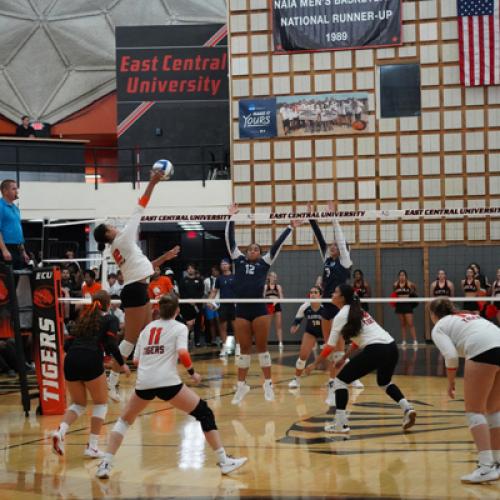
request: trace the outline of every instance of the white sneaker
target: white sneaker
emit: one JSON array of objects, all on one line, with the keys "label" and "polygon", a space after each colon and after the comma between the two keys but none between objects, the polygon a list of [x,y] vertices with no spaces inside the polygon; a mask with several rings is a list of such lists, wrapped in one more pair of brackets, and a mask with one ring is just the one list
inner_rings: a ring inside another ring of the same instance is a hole
[{"label": "white sneaker", "polygon": [[288,387],[291,389],[295,389],[300,388],[300,383],[298,379],[296,377],[289,382]]},{"label": "white sneaker", "polygon": [[275,400],[275,396],[272,382],[270,381],[265,381],[263,385],[265,400],[268,401],[273,401]]},{"label": "white sneaker", "polygon": [[84,457],[86,458],[95,459],[100,458],[104,458],[105,454],[105,453],[97,448],[91,448],[87,443],[87,446],[84,452]]},{"label": "white sneaker", "polygon": [[236,458],[229,455],[227,455],[227,459],[224,463],[220,463],[217,465],[221,468],[221,473],[225,475],[230,473],[244,465],[248,461],[247,457]]},{"label": "white sneaker", "polygon": [[407,430],[415,425],[416,417],[416,412],[413,408],[409,408],[411,409],[406,410],[404,414],[402,426],[403,430]]},{"label": "white sneaker", "polygon": [[364,388],[364,384],[358,379],[351,383],[351,387],[359,389],[363,389]]},{"label": "white sneaker", "polygon": [[329,406],[334,406],[336,405],[335,392],[333,381],[329,382],[328,383],[328,394],[326,400],[325,398],[325,403]]},{"label": "white sneaker", "polygon": [[235,405],[239,404],[250,390],[250,386],[245,383],[244,384],[237,386],[236,392],[231,402],[234,406]]},{"label": "white sneaker", "polygon": [[114,386],[108,385],[108,396],[112,401],[116,402],[120,402],[121,400],[121,398],[116,386]]},{"label": "white sneaker", "polygon": [[283,352],[284,348],[283,342],[279,342],[279,352]]},{"label": "white sneaker", "polygon": [[107,479],[109,478],[112,466],[108,461],[104,460],[99,463],[96,473],[96,477],[100,479]]},{"label": "white sneaker", "polygon": [[52,446],[52,451],[56,454],[60,456],[64,456],[64,439],[59,431],[58,430],[53,432],[51,436]]},{"label": "white sneaker", "polygon": [[480,483],[498,480],[500,476],[499,470],[493,466],[487,466],[481,465],[470,474],[461,477],[461,481],[467,483]]},{"label": "white sneaker", "polygon": [[335,420],[336,421],[326,424],[324,427],[325,432],[331,433],[342,434],[346,434],[350,432],[350,428],[348,424],[346,423],[342,423]]}]

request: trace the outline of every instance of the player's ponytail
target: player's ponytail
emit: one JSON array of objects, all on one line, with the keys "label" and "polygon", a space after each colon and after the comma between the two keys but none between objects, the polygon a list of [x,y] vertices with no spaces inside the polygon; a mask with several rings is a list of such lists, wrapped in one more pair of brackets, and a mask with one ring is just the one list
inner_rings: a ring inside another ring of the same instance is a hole
[{"label": "player's ponytail", "polygon": [[101,326],[101,311],[107,311],[110,303],[110,296],[106,291],[101,290],[92,296],[92,304],[81,311],[80,315],[71,332],[74,337],[91,337],[97,335]]},{"label": "player's ponytail", "polygon": [[350,306],[347,322],[342,329],[341,334],[346,342],[348,342],[354,337],[358,335],[362,327],[362,321],[363,311],[361,307],[360,301],[352,286],[345,284],[340,284],[338,288],[345,302],[345,304]]}]

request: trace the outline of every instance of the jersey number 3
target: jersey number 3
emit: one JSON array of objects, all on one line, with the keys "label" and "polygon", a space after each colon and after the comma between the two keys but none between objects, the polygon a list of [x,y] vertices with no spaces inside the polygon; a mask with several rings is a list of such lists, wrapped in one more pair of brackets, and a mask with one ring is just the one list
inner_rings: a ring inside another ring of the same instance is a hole
[{"label": "jersey number 3", "polygon": [[148,345],[158,345],[159,343],[160,337],[162,330],[162,328],[153,327],[152,329],[151,327]]},{"label": "jersey number 3", "polygon": [[254,275],[255,273],[255,266],[250,264],[246,264],[246,274],[249,275]]},{"label": "jersey number 3", "polygon": [[121,266],[125,261],[118,248],[113,251],[113,257],[118,266]]}]

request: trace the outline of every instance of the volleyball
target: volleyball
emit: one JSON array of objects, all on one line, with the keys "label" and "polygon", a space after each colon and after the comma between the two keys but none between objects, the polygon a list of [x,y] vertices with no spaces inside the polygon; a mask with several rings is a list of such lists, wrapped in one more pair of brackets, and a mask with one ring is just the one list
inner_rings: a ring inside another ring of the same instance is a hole
[{"label": "volleyball", "polygon": [[163,173],[163,178],[164,180],[168,180],[173,176],[174,172],[174,166],[169,160],[161,159],[155,162],[152,167],[153,171],[155,172],[159,171]]}]

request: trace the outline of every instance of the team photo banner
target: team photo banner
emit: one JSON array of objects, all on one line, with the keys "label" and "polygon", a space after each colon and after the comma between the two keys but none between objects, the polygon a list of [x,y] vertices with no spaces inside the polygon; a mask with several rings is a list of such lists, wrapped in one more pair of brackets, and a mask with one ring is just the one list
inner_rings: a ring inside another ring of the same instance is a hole
[{"label": "team photo banner", "polygon": [[311,50],[330,50],[397,45],[401,45],[401,0],[271,0],[271,7],[273,26],[273,38],[275,50],[285,52]]},{"label": "team photo banner", "polygon": [[155,49],[149,48],[123,48],[117,50],[117,92],[119,101],[153,101],[228,100],[228,70],[227,47],[217,47],[175,47]]}]

